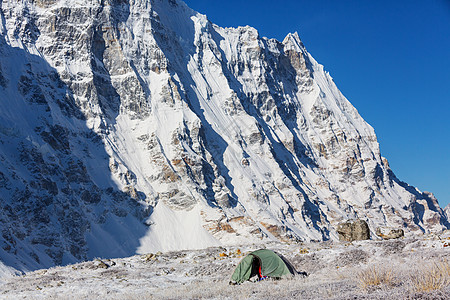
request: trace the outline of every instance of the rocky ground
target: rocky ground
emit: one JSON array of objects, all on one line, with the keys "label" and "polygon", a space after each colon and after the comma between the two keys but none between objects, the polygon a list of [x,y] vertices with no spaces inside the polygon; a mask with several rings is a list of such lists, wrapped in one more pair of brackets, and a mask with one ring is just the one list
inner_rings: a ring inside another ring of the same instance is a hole
[{"label": "rocky ground", "polygon": [[[182,251],[162,253],[153,253],[118,259],[98,259],[77,264],[34,271],[21,276],[2,278],[0,285],[0,299],[300,299],[450,299],[450,230],[441,234],[410,236],[393,240],[371,240],[352,242],[328,242],[297,244],[287,244],[273,243],[262,245],[250,245],[239,247],[218,247],[192,251]],[[290,260],[297,270],[307,272],[308,276],[298,276],[290,280],[268,280],[256,283],[248,282],[235,286],[227,284],[235,267],[247,253],[262,247],[272,249],[280,253]]]}]

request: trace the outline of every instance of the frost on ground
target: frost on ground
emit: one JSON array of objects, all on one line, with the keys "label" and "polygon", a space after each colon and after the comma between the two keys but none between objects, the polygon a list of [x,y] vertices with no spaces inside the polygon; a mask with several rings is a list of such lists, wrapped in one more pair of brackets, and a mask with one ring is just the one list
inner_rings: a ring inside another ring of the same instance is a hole
[{"label": "frost on ground", "polygon": [[[371,240],[348,243],[327,241],[318,243],[296,244],[266,243],[265,245],[249,245],[238,247],[216,247],[199,250],[153,253],[118,259],[98,259],[77,264],[34,271],[21,276],[5,277],[0,280],[0,299],[207,299],[450,299],[450,230],[440,235],[412,236],[395,240]],[[249,282],[233,286],[228,284],[235,267],[246,254],[261,247],[271,248],[289,259],[298,271],[308,272],[308,277],[298,276],[290,280],[267,280],[255,283]]]}]

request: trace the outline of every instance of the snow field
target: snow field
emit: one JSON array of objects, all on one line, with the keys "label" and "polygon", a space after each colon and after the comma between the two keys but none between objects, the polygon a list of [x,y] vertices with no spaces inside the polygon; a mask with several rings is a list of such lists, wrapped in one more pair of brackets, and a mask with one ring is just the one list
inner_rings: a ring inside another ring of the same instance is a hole
[{"label": "snow field", "polygon": [[[251,245],[239,247],[214,247],[206,249],[151,253],[126,258],[105,260],[98,259],[73,265],[40,270],[28,273],[22,276],[4,277],[0,285],[0,299],[186,299],[347,299],[351,298],[364,299],[446,299],[450,296],[450,280],[449,253],[450,231],[441,235],[411,236],[402,239],[382,241],[372,240],[349,243],[329,242],[297,244],[270,243],[263,245]],[[261,247],[265,247],[275,250],[290,260],[298,271],[307,271],[308,277],[298,276],[291,280],[268,280],[256,283],[248,282],[235,286],[227,284],[235,267],[246,254]],[[429,271],[434,266],[442,266],[440,274],[434,273],[431,278]],[[429,280],[440,281],[433,288],[426,290],[430,285]]]}]

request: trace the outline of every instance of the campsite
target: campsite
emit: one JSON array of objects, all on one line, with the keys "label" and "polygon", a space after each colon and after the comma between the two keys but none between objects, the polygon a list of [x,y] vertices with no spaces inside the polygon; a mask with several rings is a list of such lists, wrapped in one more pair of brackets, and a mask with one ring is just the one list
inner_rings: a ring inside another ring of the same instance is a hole
[{"label": "campsite", "polygon": [[236,268],[231,278],[230,284],[237,284],[242,283],[254,277],[258,281],[269,279],[280,279],[293,278],[298,273],[289,261],[279,254],[269,249],[260,249],[250,253],[242,259]]},{"label": "campsite", "polygon": [[[330,241],[306,243],[270,243],[241,246],[216,247],[198,250],[152,253],[117,259],[98,259],[77,264],[33,271],[20,276],[3,278],[0,287],[0,299],[222,299],[449,299],[450,291],[450,266],[449,262],[450,230],[441,234],[411,235],[397,239],[344,242]],[[286,258],[298,272],[306,272],[307,276],[302,275],[284,279],[269,279],[253,282],[246,280],[240,284],[230,285],[230,280],[238,265],[251,253],[258,249],[270,249]]]}]

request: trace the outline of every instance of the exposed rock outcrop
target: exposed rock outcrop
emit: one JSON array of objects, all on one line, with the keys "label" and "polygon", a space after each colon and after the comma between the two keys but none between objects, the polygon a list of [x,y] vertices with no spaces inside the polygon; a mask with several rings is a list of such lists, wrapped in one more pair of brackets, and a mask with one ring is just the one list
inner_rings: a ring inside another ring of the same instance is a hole
[{"label": "exposed rock outcrop", "polygon": [[389,239],[396,239],[404,236],[404,230],[400,228],[400,229],[391,228],[385,227],[378,227],[376,230],[376,235],[386,240]]},{"label": "exposed rock outcrop", "polygon": [[339,235],[339,240],[342,241],[348,241],[348,242],[360,240],[365,240],[370,239],[370,230],[368,225],[366,221],[362,220],[358,220],[354,221],[347,221],[339,224],[336,230]]}]

